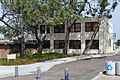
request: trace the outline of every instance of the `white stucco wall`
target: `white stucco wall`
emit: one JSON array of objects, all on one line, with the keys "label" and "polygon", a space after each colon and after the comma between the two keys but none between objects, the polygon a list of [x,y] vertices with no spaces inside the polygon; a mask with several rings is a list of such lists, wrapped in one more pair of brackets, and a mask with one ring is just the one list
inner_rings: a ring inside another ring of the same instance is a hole
[{"label": "white stucco wall", "polygon": [[[113,51],[113,41],[112,37],[113,31],[113,26],[109,20],[105,17],[103,17],[100,19],[99,20],[101,23],[99,29],[99,33],[98,31],[96,38],[95,36],[95,40],[99,40],[99,49],[91,49],[87,52],[92,53],[109,53]],[[88,22],[98,22],[98,18],[97,17],[93,17],[91,18],[85,18],[80,21],[75,22],[77,23],[81,23],[81,32],[74,32],[70,33],[70,37],[69,40],[81,40],[81,49],[68,49],[68,53],[73,53],[74,55],[74,53],[78,54],[82,53],[85,48],[85,40],[90,40],[93,33],[94,32],[85,32],[85,23]],[[43,52],[52,52],[50,51],[55,52],[53,51],[57,52],[61,52],[62,54],[63,50],[64,49],[54,49],[54,40],[65,40],[65,33],[54,33],[54,27],[51,27],[50,34],[48,34],[46,40],[50,40],[50,49],[43,49]],[[65,29],[66,31],[66,28]]]}]

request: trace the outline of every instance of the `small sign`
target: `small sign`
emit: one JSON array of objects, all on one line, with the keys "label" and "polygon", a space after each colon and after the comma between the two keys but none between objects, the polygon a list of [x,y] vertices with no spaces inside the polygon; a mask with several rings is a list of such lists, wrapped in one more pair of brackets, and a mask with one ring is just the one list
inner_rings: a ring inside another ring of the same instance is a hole
[{"label": "small sign", "polygon": [[113,37],[115,38],[116,37],[116,33],[113,33]]},{"label": "small sign", "polygon": [[9,59],[14,59],[15,61],[16,57],[16,54],[10,54],[12,55],[7,55],[7,59],[9,63]]}]

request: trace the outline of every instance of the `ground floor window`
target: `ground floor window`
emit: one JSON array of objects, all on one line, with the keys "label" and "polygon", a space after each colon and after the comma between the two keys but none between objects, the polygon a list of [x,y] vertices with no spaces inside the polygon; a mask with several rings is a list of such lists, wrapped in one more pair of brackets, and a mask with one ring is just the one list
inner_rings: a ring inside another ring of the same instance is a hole
[{"label": "ground floor window", "polygon": [[63,49],[65,45],[65,41],[63,40],[54,40],[54,48],[57,49]]},{"label": "ground floor window", "polygon": [[69,49],[81,49],[81,40],[70,40],[69,43]]},{"label": "ground floor window", "polygon": [[[92,44],[90,48],[91,49],[99,49],[99,40],[93,40]],[[86,47],[87,45],[88,44],[90,40],[86,40]]]},{"label": "ground floor window", "polygon": [[111,39],[109,39],[109,45],[111,48]]},{"label": "ground floor window", "polygon": [[47,49],[46,48],[50,49],[50,40],[46,40],[44,41],[43,42],[43,46],[42,44],[43,49]]}]

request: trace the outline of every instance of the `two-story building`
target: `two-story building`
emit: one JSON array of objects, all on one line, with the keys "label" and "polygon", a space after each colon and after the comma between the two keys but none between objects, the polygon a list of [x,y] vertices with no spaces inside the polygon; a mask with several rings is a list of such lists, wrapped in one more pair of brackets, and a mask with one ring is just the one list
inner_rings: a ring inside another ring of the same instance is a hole
[{"label": "two-story building", "polygon": [[[78,20],[71,29],[70,32],[69,42],[68,53],[75,54],[81,54],[84,50],[86,46],[91,39],[91,37],[95,30],[97,26],[99,21],[100,21],[99,31],[98,32],[94,40],[93,41],[92,45],[89,51],[87,52],[90,53],[109,53],[113,51],[113,26],[107,17],[103,17],[99,19],[97,18],[99,17],[93,17],[89,18],[84,18],[80,21]],[[58,52],[62,53],[63,51],[63,50],[65,43],[65,36],[67,28],[66,27],[66,23],[65,25],[61,24],[60,25],[52,26],[47,25],[45,26],[46,25],[41,25],[40,27],[39,34],[40,32],[40,37],[44,36],[45,34],[46,33],[47,33],[46,36],[47,36],[44,42],[43,47],[43,52]],[[29,35],[27,35],[26,38],[26,40],[29,40],[30,38],[30,36],[32,40],[33,38]],[[34,38],[35,40],[35,37]]]}]

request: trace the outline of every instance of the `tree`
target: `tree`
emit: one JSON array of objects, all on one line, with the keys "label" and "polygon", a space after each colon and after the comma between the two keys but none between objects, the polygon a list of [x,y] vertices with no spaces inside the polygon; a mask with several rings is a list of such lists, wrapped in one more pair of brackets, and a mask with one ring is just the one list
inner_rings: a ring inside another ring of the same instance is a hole
[{"label": "tree", "polygon": [[118,3],[117,0],[110,0],[112,1],[106,0],[94,0],[90,2],[89,5],[91,6],[87,7],[86,12],[87,15],[90,15],[94,17],[95,16],[99,17],[98,18],[98,26],[97,24],[98,27],[97,27],[92,35],[91,39],[85,48],[83,52],[83,54],[87,54],[87,52],[90,48],[92,44],[92,43],[96,36],[99,30],[99,27],[101,24],[101,20],[102,16],[105,16],[109,18],[112,18],[112,14],[111,14],[115,9]]},{"label": "tree", "polygon": [[[77,0],[75,0],[72,4],[75,4],[71,6],[71,5],[71,1],[67,0],[9,0],[11,1],[7,0],[4,0],[0,2],[3,4],[4,8],[4,13],[5,11],[10,13],[11,14],[6,13],[5,16],[8,15],[12,14],[13,19],[9,19],[7,20],[11,20],[9,21],[14,20],[14,22],[17,22],[21,26],[19,31],[20,31],[22,36],[22,40],[24,39],[23,34],[24,36],[24,31],[29,28],[27,27],[34,26],[35,26],[36,30],[36,39],[37,39],[39,44],[40,44],[38,49],[38,53],[41,54],[42,52],[42,43],[46,36],[45,35],[40,39],[38,35],[38,29],[39,29],[41,24],[51,25],[53,26],[57,24],[65,24],[69,22],[75,18],[81,17],[76,14],[74,14],[75,9],[82,6],[78,5],[78,4]],[[11,27],[8,23],[7,26]],[[10,16],[7,18],[11,18]],[[23,28],[23,24],[25,25]],[[23,44],[23,40],[21,43]],[[81,4],[80,2],[79,4]],[[3,21],[2,19],[1,21]],[[24,51],[23,49],[22,51]],[[4,15],[3,16],[4,18]]]},{"label": "tree", "polygon": [[[16,30],[16,31],[21,33],[21,55],[20,53],[21,57],[22,58],[26,58],[25,47],[24,37],[24,33],[26,28],[25,29],[24,21],[23,21],[25,17],[24,14],[27,14],[23,11],[27,8],[26,5],[28,6],[29,4],[24,1],[26,0],[2,0],[0,1],[2,5],[2,10],[3,10],[2,14],[3,13],[1,18],[0,19],[1,23],[2,22],[8,27],[12,29]],[[15,26],[13,25],[16,25],[17,24],[19,28],[18,28]]]},{"label": "tree", "polygon": [[[17,31],[10,28],[11,27],[5,26],[0,26],[0,30],[1,32],[0,33],[3,34],[5,34],[3,35],[9,39],[12,39],[13,37],[17,37],[17,39],[20,34],[21,33]],[[16,28],[18,29],[17,26]]]},{"label": "tree", "polygon": [[[77,1],[78,4],[78,6],[74,8],[74,14],[77,14],[78,15],[78,18],[76,18],[71,20],[66,21],[68,22],[69,25],[67,26],[66,36],[65,36],[65,46],[63,52],[64,54],[67,54],[68,53],[69,34],[70,34],[70,29],[71,29],[71,27],[75,24],[76,21],[79,19],[81,19],[82,15],[81,15],[84,10],[84,9],[86,5],[88,3],[88,0],[85,0],[83,1],[81,0],[81,1]],[[73,0],[70,0],[71,1],[71,7],[73,7],[74,6],[74,1]],[[78,6],[80,6],[78,7]]]},{"label": "tree", "polygon": [[46,32],[44,35],[40,36],[41,34],[39,36],[38,30],[41,30],[39,29],[42,24],[49,25],[53,26],[59,24],[67,24],[69,20],[69,24],[71,20],[81,18],[81,16],[77,14],[73,13],[76,12],[76,13],[78,12],[74,10],[78,8],[79,8],[81,4],[81,3],[76,0],[73,2],[72,3],[73,4],[75,4],[71,6],[71,2],[72,1],[66,0],[47,0],[43,1],[45,0],[38,1],[40,0],[33,1],[35,0],[31,1],[32,5],[31,9],[30,7],[28,13],[26,14],[30,14],[25,16],[29,19],[26,20],[26,24],[30,25],[29,26],[33,25],[31,26],[35,26],[36,32],[35,30],[36,34],[35,33],[36,37],[36,38],[39,44],[38,53],[38,54],[42,54],[42,44],[46,37]]}]

